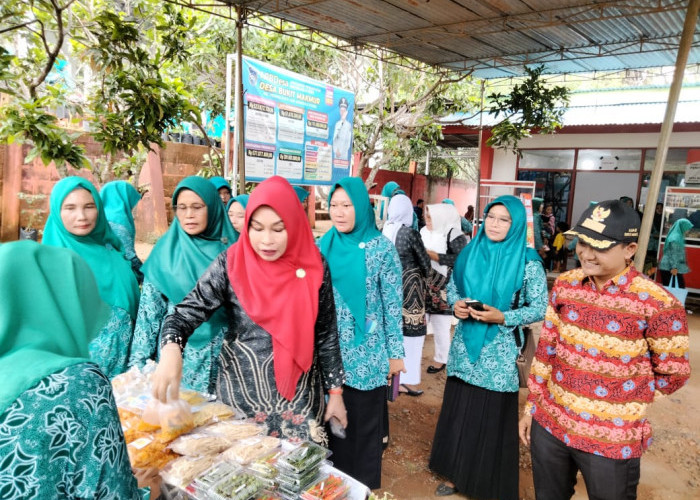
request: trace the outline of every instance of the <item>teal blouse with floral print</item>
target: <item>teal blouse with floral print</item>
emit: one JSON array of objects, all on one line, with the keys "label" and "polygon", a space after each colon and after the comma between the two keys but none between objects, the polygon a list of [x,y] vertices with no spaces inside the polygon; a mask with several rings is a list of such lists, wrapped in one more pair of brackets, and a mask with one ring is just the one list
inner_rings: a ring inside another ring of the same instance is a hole
[{"label": "teal blouse with floral print", "polygon": [[340,294],[334,289],[334,295],[341,351],[346,378],[346,385],[361,390],[371,390],[386,385],[389,368],[389,359],[399,359],[404,357],[402,326],[402,304],[403,300],[402,281],[402,269],[398,254],[393,244],[382,234],[366,243],[365,260],[367,269],[366,280],[366,311],[367,325],[366,334],[363,344],[355,345],[354,320],[350,310]]},{"label": "teal blouse with floral print", "polygon": [[[130,367],[135,366],[142,367],[148,359],[157,359],[159,346],[159,338],[163,321],[175,308],[176,304],[171,303],[164,295],[159,292],[153,283],[146,279],[143,285],[129,362]],[[228,327],[222,327],[204,348],[196,349],[187,344],[183,353],[183,366],[182,385],[197,391],[214,394],[217,375],[218,358],[223,339]]]},{"label": "teal blouse with floral print", "polygon": [[89,345],[90,359],[97,364],[105,375],[110,378],[127,371],[130,349],[132,341],[133,325],[132,319],[127,311],[117,306],[111,306],[112,312],[106,325],[101,329],[96,338],[91,341]]},{"label": "teal blouse with floral print", "polygon": [[10,499],[105,499],[124,500],[141,498],[130,466],[126,447],[110,384],[97,367],[91,363],[80,363],[63,369],[44,378],[37,385],[21,394],[0,417],[0,497]]},{"label": "teal blouse with floral print", "polygon": [[[514,328],[543,320],[546,311],[548,295],[546,276],[542,263],[534,260],[526,264],[522,291],[517,306],[508,311],[504,311],[505,323],[499,326],[499,331],[494,340],[484,346],[476,362],[471,364],[462,335],[462,329],[469,326],[463,320],[458,323],[449,352],[447,366],[447,376],[455,376],[470,384],[497,392],[517,392],[519,388],[518,375],[515,361],[518,353],[518,349],[513,331]],[[460,297],[452,278],[447,285],[448,302],[452,307],[455,302],[465,297]],[[519,334],[522,340],[522,332],[519,327]]]}]

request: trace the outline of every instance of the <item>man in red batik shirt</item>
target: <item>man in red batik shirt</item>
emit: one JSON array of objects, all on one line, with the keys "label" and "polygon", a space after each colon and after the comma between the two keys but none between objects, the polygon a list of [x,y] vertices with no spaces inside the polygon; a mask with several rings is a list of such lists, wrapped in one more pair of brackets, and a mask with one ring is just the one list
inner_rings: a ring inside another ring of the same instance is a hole
[{"label": "man in red batik shirt", "polygon": [[581,470],[590,499],[636,499],[641,454],[651,443],[651,427],[644,414],[657,393],[670,394],[682,387],[689,379],[688,330],[685,309],[670,293],[635,269],[631,262],[636,251],[640,220],[637,213],[619,200],[611,200],[589,207],[569,234],[579,237],[576,251],[582,267],[562,274],[554,284],[528,384],[528,403],[519,425],[520,440],[531,446],[535,492],[538,500],[559,500],[573,496],[577,472]]}]

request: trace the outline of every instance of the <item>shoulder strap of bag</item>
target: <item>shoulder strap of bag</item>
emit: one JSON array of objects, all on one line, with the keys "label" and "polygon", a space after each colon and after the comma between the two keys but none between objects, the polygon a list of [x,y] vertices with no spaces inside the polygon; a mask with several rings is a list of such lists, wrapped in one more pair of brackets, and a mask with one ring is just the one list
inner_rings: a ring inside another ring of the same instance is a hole
[{"label": "shoulder strap of bag", "polygon": [[[512,329],[515,339],[516,345],[521,351],[524,346],[520,339],[518,326],[515,326],[513,330]],[[519,301],[521,289],[518,289],[515,295],[515,301],[516,308],[519,304]],[[527,336],[525,336],[525,342],[527,342]]]}]

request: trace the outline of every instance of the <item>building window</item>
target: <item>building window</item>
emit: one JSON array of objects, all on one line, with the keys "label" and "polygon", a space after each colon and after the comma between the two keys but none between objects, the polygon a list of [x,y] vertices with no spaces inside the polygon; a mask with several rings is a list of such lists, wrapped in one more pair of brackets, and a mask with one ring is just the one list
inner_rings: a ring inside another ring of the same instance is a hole
[{"label": "building window", "polygon": [[565,150],[522,150],[522,156],[519,160],[518,167],[521,169],[546,170],[572,170],[574,166],[574,155],[575,151],[571,149]]},{"label": "building window", "polygon": [[577,170],[584,170],[589,171],[594,170],[617,171],[639,171],[641,165],[642,153],[641,149],[580,149],[578,153],[577,165],[576,166]]}]

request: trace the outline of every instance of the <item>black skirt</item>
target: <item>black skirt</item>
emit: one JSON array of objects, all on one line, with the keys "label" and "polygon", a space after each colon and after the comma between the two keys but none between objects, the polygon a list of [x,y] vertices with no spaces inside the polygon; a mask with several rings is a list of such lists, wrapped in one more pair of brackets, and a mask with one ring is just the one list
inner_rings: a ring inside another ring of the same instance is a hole
[{"label": "black skirt", "polygon": [[343,397],[347,413],[348,425],[346,429],[346,438],[342,439],[336,437],[329,433],[329,447],[332,452],[330,459],[337,468],[361,482],[371,489],[378,489],[381,485],[381,471],[383,448],[383,439],[386,433],[385,421],[388,415],[386,409],[386,387],[365,391],[343,386]]},{"label": "black skirt", "polygon": [[445,388],[442,409],[437,425],[429,465],[431,470],[454,483],[459,492],[471,498],[481,499],[518,500],[519,456],[518,433],[518,393],[495,392],[468,384],[456,377],[448,377]]}]

